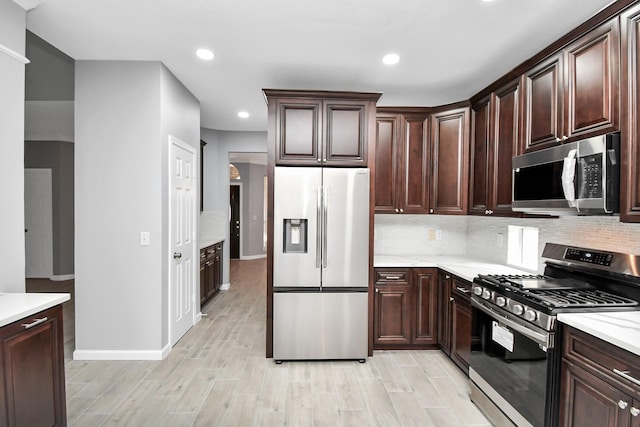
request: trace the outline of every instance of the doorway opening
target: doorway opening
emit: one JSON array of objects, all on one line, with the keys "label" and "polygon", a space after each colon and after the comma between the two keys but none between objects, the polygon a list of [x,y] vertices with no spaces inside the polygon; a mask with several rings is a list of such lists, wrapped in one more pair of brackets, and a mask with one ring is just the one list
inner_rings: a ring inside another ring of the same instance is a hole
[{"label": "doorway opening", "polygon": [[230,199],[229,203],[230,221],[229,225],[230,235],[229,245],[230,249],[230,259],[240,259],[241,249],[241,223],[242,201],[242,183],[232,183],[230,186]]}]

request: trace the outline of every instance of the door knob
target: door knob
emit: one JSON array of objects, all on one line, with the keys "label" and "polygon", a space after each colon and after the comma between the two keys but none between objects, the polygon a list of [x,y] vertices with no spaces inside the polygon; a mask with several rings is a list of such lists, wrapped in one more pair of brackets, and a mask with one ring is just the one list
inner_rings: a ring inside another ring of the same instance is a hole
[{"label": "door knob", "polygon": [[180,259],[182,257],[182,253],[178,252],[174,252],[173,257],[175,259]]}]

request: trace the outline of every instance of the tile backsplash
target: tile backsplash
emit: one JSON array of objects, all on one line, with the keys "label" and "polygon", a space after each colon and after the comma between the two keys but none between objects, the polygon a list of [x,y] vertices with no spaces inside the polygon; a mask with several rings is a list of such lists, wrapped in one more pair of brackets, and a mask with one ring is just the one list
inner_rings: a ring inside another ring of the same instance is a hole
[{"label": "tile backsplash", "polygon": [[[545,243],[550,242],[627,253],[640,254],[640,224],[620,223],[618,217],[600,216],[570,217],[535,219],[485,217],[477,216],[402,215],[401,215],[375,215],[375,254],[416,255],[465,255],[472,258],[506,264],[508,225],[514,225],[539,228],[539,254],[541,255]],[[442,230],[442,240],[431,240],[429,230]],[[498,234],[503,234],[503,247],[498,246]],[[537,271],[542,271],[544,266],[542,258]]]}]

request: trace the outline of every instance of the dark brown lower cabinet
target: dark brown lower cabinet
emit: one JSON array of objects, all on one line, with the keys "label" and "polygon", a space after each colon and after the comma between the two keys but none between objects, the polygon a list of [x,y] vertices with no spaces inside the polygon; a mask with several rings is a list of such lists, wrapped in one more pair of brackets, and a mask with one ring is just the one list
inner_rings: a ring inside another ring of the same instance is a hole
[{"label": "dark brown lower cabinet", "polygon": [[222,283],[222,255],[223,241],[202,249],[200,252],[200,303],[201,307],[209,301],[216,293],[219,290]]},{"label": "dark brown lower cabinet", "polygon": [[640,357],[573,328],[566,327],[566,333],[563,343],[563,354],[561,374],[560,426],[576,426],[640,427],[640,386],[616,373],[621,372],[634,378],[640,378]]},{"label": "dark brown lower cabinet", "polygon": [[438,298],[438,343],[443,352],[449,356],[464,372],[468,373],[469,361],[472,342],[472,316],[470,298],[471,283],[454,276],[446,272],[441,271],[439,275]]},{"label": "dark brown lower cabinet", "polygon": [[59,305],[0,328],[0,366],[2,370],[0,377],[0,427],[66,426],[66,408],[63,336],[62,305]]},{"label": "dark brown lower cabinet", "polygon": [[375,272],[376,276],[374,302],[374,349],[430,348],[434,348],[437,343],[436,322],[436,285],[437,269],[431,268],[409,268],[389,269],[377,268]]}]

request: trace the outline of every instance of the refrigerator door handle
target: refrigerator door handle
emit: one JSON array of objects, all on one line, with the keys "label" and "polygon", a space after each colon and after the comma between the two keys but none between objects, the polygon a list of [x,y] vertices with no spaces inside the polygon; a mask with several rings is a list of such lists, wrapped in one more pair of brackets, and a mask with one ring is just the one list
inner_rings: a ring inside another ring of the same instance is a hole
[{"label": "refrigerator door handle", "polygon": [[328,188],[323,186],[323,231],[322,229],[323,234],[322,243],[323,241],[322,256],[322,264],[323,268],[327,268],[327,253],[328,225]]},{"label": "refrigerator door handle", "polygon": [[321,226],[322,228],[322,216],[323,212],[322,207],[322,187],[317,187],[317,206],[316,229],[316,268],[321,268],[321,261],[322,243],[321,239],[322,233]]}]

